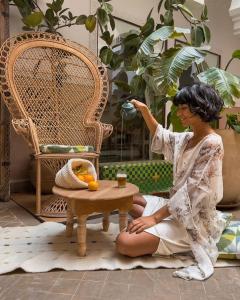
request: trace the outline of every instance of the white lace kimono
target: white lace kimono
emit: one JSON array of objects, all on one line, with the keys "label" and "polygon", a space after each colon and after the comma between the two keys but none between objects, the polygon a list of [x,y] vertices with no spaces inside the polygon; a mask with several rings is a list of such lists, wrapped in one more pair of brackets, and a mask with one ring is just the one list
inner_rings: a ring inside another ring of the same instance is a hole
[{"label": "white lace kimono", "polygon": [[172,217],[176,219],[186,229],[191,249],[195,258],[197,264],[174,272],[174,275],[187,279],[191,279],[204,280],[213,274],[215,264],[218,254],[216,244],[219,240],[224,226],[224,222],[220,217],[216,210],[216,204],[222,199],[223,193],[222,170],[223,148],[221,137],[216,134],[209,134],[194,147],[191,157],[187,164],[181,164],[181,160],[188,141],[194,134],[190,132],[180,133],[174,133],[165,129],[159,124],[152,141],[152,151],[156,153],[163,153],[166,160],[173,162],[173,187],[170,192],[170,198],[167,202],[168,209]]}]

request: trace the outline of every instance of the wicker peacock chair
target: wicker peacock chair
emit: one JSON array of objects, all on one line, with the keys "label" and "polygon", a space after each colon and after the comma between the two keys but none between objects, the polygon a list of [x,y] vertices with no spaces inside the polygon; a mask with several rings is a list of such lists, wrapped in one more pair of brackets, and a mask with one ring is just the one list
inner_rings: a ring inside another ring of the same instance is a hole
[{"label": "wicker peacock chair", "polygon": [[[102,124],[100,120],[107,101],[109,89],[106,69],[100,62],[97,57],[86,48],[76,43],[69,41],[58,35],[39,32],[24,33],[9,39],[2,45],[0,57],[1,94],[11,114],[13,126],[17,133],[22,135],[32,149],[36,163],[36,214],[44,216],[53,216],[58,217],[65,216],[66,205],[63,199],[52,199],[49,203],[41,205],[41,165],[54,170],[54,174],[71,158],[85,158],[93,161],[98,171],[100,151],[103,139],[111,135],[112,131],[112,126],[108,124]],[[39,146],[47,144],[93,146],[94,152],[66,153],[42,153]]]}]

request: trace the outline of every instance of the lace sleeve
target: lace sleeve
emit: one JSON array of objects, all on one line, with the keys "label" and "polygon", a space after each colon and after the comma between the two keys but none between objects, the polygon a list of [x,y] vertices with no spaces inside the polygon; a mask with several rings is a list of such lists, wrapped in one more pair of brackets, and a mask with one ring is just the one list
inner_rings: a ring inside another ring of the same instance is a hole
[{"label": "lace sleeve", "polygon": [[165,129],[159,124],[154,134],[151,146],[151,151],[155,153],[162,154],[164,154],[165,159],[172,162],[174,157],[174,152],[176,136],[177,134],[172,132],[169,130]]}]

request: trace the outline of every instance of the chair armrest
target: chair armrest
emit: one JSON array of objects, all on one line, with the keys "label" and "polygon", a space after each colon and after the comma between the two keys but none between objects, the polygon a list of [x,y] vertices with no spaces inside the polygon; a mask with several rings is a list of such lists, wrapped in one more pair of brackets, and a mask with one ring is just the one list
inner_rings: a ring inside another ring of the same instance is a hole
[{"label": "chair armrest", "polygon": [[31,118],[26,118],[24,119],[13,119],[12,122],[13,127],[17,134],[21,135],[27,143],[29,147],[33,149],[36,155],[40,154],[39,142],[38,140],[36,128]]},{"label": "chair armrest", "polygon": [[110,124],[101,123],[102,128],[103,132],[103,140],[107,138],[112,134],[113,130],[113,126]]}]

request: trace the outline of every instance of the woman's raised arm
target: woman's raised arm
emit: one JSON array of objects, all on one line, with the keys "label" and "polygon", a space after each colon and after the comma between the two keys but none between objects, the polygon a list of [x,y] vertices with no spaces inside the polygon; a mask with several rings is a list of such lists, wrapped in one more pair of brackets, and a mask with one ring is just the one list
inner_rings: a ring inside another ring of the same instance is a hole
[{"label": "woman's raised arm", "polygon": [[152,136],[155,132],[157,128],[158,124],[158,123],[151,113],[147,106],[143,103],[134,99],[130,101],[135,107],[136,109],[140,111],[144,119],[149,130]]}]

